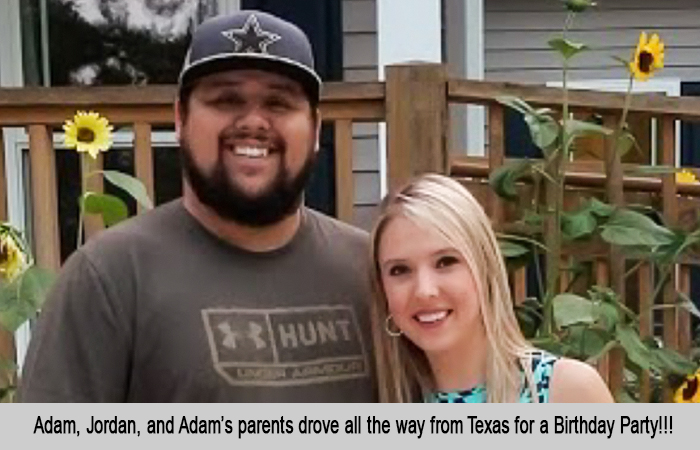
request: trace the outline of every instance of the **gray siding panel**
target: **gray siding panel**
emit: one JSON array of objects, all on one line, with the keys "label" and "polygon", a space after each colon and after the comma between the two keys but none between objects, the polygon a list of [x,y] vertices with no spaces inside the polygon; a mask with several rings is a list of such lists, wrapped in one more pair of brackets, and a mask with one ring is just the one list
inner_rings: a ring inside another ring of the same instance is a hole
[{"label": "gray siding panel", "polygon": [[376,12],[376,5],[374,0],[343,0],[343,30],[345,33],[352,32],[369,32],[376,33],[376,25],[377,21]]},{"label": "gray siding panel", "polygon": [[[658,32],[666,44],[665,68],[659,76],[676,77],[689,81],[700,81],[700,3],[696,0],[665,0],[661,2],[642,2],[635,0],[608,0],[597,7],[576,17],[570,38],[586,43],[592,49],[572,60],[571,79],[626,78],[626,71],[611,57],[616,56],[629,58],[637,43],[640,31]],[[561,79],[561,64],[554,52],[548,48],[547,40],[560,35],[565,18],[565,13],[560,2],[545,0],[485,0],[485,52],[486,78],[497,81],[536,83],[540,84]]]},{"label": "gray siding panel", "polygon": [[[352,82],[373,81],[378,79],[376,0],[342,0],[343,28],[343,64],[344,80]],[[374,211],[380,199],[378,128],[376,124],[366,123],[355,123],[353,127],[354,146],[353,159],[353,166],[355,189],[354,223],[369,230],[374,218]]]},{"label": "gray siding panel", "polygon": [[379,172],[379,163],[377,155],[378,147],[378,140],[376,136],[370,136],[368,137],[356,137],[354,140],[354,150],[353,169],[354,171],[375,172]]},{"label": "gray siding panel", "polygon": [[378,59],[377,38],[376,33],[345,33],[343,43],[343,65],[344,69],[353,68],[369,68],[376,67]]}]

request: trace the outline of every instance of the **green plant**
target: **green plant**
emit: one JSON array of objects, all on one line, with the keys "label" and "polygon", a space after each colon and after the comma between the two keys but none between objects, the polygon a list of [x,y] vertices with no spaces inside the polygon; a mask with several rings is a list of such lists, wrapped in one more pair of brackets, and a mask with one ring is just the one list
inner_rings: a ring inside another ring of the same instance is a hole
[{"label": "green plant", "polygon": [[[568,34],[576,15],[595,5],[587,0],[566,0],[567,17],[562,35],[549,41],[549,45],[561,56],[563,63],[563,101],[560,115],[548,108],[535,108],[517,97],[502,97],[498,101],[522,114],[533,141],[542,151],[543,159],[520,160],[504,165],[492,173],[489,180],[494,192],[507,201],[519,201],[518,182],[527,177],[533,184],[532,203],[521,206],[519,220],[510,227],[519,231],[500,235],[503,252],[511,264],[533,261],[539,280],[540,296],[515,307],[522,329],[534,344],[552,352],[594,363],[614,349],[624,349],[625,379],[633,389],[613,393],[622,401],[638,399],[636,389],[643,372],[651,373],[651,381],[686,376],[697,371],[698,363],[667,347],[660,339],[641,336],[639,315],[629,308],[616,290],[591,282],[592,262],[583,255],[564,254],[563,249],[570,244],[601,240],[610,245],[613,259],[617,254],[637,263],[626,273],[626,277],[647,263],[660,274],[649,304],[666,288],[671,273],[679,258],[700,242],[700,229],[688,231],[666,227],[662,216],[652,209],[633,205],[622,206],[622,186],[607,190],[607,199],[590,197],[573,210],[564,210],[564,174],[577,140],[584,135],[595,134],[611,139],[614,147],[606,162],[607,167],[621,167],[621,156],[637,145],[626,124],[634,81],[647,79],[663,66],[664,43],[654,34],[649,40],[643,32],[631,60],[619,59],[630,74],[625,104],[615,130],[594,122],[575,118],[570,111],[567,81],[570,61],[577,55],[589,49],[586,45],[569,39]],[[678,303],[662,307],[683,308],[699,316],[690,300],[678,293]],[[562,273],[572,280],[562,287]],[[543,269],[540,259],[543,255],[545,260]],[[672,168],[662,168],[666,171],[676,171]],[[582,280],[587,287],[579,287]]]},{"label": "green plant", "polygon": [[[142,182],[132,176],[116,171],[92,169],[100,152],[108,151],[112,144],[112,128],[107,119],[94,112],[79,112],[64,124],[65,138],[64,142],[66,147],[75,149],[81,154],[82,176],[82,193],[78,202],[80,214],[77,247],[83,244],[83,224],[88,214],[100,215],[106,228],[112,226],[128,218],[128,208],[122,199],[114,195],[93,191],[87,188],[89,182],[93,177],[102,176],[109,182],[127,193],[146,209],[152,208],[152,203]],[[36,265],[26,241],[18,230],[7,223],[0,223],[0,332],[10,337],[21,326],[38,315],[55,277],[54,273]],[[17,382],[16,367],[12,359],[3,358],[0,354],[0,401],[13,401]]]}]

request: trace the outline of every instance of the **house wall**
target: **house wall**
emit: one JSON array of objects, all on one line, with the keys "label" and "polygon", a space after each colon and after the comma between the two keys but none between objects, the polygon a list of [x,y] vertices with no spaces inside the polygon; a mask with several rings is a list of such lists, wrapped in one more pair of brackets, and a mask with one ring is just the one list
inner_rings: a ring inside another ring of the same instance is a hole
[{"label": "house wall", "polygon": [[[696,0],[665,0],[661,2],[644,2],[636,0],[606,0],[598,2],[598,6],[576,17],[570,38],[590,45],[591,50],[581,54],[572,61],[571,79],[596,79],[627,78],[627,72],[611,57],[615,55],[628,59],[636,46],[640,31],[658,32],[666,43],[666,65],[661,77],[677,77],[685,81],[700,81],[700,3]],[[561,80],[561,63],[557,56],[546,44],[549,39],[560,34],[565,20],[565,13],[560,2],[549,0],[485,0],[485,77],[491,80],[536,83]]]},{"label": "house wall", "polygon": [[[376,2],[372,0],[343,0],[342,5],[343,29],[343,69],[345,81],[374,81],[378,80],[377,30]],[[380,190],[378,128],[377,124],[353,124],[354,146],[353,166],[355,190],[355,223],[364,228],[369,229],[375,216],[376,206],[380,200]]]},{"label": "house wall", "polygon": [[[661,77],[677,77],[685,81],[700,81],[700,0],[666,0],[662,3],[633,0],[604,0],[591,10],[577,16],[570,37],[587,43],[592,49],[573,59],[570,75],[571,80],[612,79],[627,78],[627,73],[612,56],[629,57],[638,40],[640,31],[658,32],[666,43],[666,65]],[[484,0],[484,30],[485,78],[489,80],[542,84],[561,80],[561,62],[547,44],[548,39],[560,34],[566,16],[560,1],[552,0]],[[377,59],[377,21],[375,0],[343,0],[343,57],[344,79],[348,81],[372,81],[378,79]],[[355,221],[362,226],[371,224],[376,204],[379,200],[379,172],[377,126],[373,124],[356,124],[354,128],[355,215]],[[471,0],[442,0],[446,2]]]}]

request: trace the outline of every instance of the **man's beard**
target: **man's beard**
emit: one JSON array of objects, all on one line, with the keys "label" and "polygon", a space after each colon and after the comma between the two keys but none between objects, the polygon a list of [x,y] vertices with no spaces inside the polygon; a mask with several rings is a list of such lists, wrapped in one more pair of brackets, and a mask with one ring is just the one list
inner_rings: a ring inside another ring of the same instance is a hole
[{"label": "man's beard", "polygon": [[206,174],[195,162],[192,156],[192,150],[187,137],[184,133],[181,140],[180,157],[185,176],[199,201],[210,208],[222,218],[243,225],[259,227],[277,223],[297,210],[301,204],[304,190],[313,169],[316,153],[313,148],[309,148],[308,155],[301,169],[295,176],[290,174],[283,160],[284,151],[281,152],[279,169],[269,185],[260,192],[253,195],[247,194],[237,185],[231,182],[221,152],[229,150],[220,150],[214,168]]}]

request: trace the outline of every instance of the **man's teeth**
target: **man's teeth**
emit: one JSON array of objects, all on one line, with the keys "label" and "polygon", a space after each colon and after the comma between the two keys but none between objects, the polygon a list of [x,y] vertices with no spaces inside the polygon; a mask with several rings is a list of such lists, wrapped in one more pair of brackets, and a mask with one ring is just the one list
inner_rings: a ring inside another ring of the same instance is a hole
[{"label": "man's teeth", "polygon": [[251,157],[264,157],[268,155],[268,149],[261,147],[235,147],[235,154],[237,155]]},{"label": "man's teeth", "polygon": [[419,314],[416,316],[419,322],[425,323],[429,323],[438,321],[443,319],[448,315],[448,311],[444,310],[446,311],[442,311],[431,313]]}]

